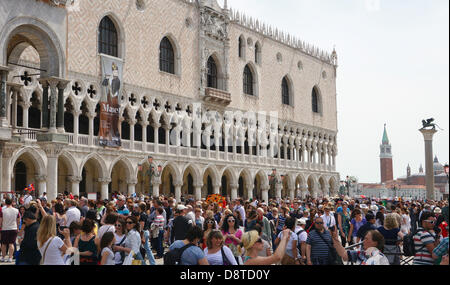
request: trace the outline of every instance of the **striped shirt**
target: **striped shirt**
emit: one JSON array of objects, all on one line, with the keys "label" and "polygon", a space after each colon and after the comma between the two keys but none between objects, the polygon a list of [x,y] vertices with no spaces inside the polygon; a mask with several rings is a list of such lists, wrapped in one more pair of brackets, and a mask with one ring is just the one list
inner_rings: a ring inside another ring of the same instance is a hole
[{"label": "striped shirt", "polygon": [[417,233],[414,237],[414,241],[416,254],[415,255],[413,264],[416,265],[434,265],[434,260],[432,257],[432,255],[428,250],[426,246],[435,242],[435,236],[421,228],[419,228]]},{"label": "striped shirt", "polygon": [[333,244],[331,235],[330,235],[329,231],[325,231],[320,235],[324,238],[322,239],[319,234],[316,230],[314,230],[309,233],[306,243],[311,246],[311,259],[314,264],[314,259],[323,259],[328,260],[328,255],[330,248],[331,245]]},{"label": "striped shirt", "polygon": [[155,224],[155,226],[159,227],[159,230],[164,230],[165,219],[164,218],[162,215],[157,215],[153,223]]}]

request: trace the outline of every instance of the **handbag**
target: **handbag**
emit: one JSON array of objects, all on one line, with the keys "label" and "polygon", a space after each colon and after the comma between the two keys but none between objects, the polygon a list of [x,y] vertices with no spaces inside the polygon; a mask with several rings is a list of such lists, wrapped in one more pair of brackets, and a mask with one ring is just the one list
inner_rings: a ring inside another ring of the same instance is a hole
[{"label": "handbag", "polygon": [[340,260],[340,259],[335,248],[327,242],[321,234],[320,232],[316,231],[317,233],[324,242],[329,246],[328,259],[328,265],[343,265],[342,260]]},{"label": "handbag", "polygon": [[52,237],[50,241],[48,242],[43,254],[43,256],[40,262],[40,265],[43,265],[45,260],[46,252],[49,246],[55,237]]}]

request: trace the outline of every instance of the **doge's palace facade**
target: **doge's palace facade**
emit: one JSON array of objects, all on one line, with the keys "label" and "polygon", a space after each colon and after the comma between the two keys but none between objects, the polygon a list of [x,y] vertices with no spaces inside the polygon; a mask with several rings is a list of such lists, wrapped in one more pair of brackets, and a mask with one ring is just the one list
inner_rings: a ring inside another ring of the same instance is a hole
[{"label": "doge's palace facade", "polygon": [[[78,195],[96,193],[104,200],[117,191],[127,194],[192,196],[199,199],[216,192],[228,196],[260,199],[332,195],[337,194],[339,175],[336,171],[337,138],[336,80],[337,58],[336,52],[329,54],[275,28],[227,7],[227,0],[222,8],[213,0],[1,0],[0,5],[0,147],[1,192],[20,191],[33,182],[39,194],[46,191],[50,200],[65,191]],[[123,60],[123,91],[121,95],[120,126],[122,145],[119,149],[99,147],[100,104],[102,76],[100,53]],[[269,178],[274,168],[279,182],[271,188]],[[157,174],[149,178],[149,155]]]}]

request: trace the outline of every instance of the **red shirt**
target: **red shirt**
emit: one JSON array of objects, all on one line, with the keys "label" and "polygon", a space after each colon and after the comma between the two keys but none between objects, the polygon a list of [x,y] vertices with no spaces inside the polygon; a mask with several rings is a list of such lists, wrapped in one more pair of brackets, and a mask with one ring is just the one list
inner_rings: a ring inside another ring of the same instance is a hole
[{"label": "red shirt", "polygon": [[448,232],[446,228],[447,226],[448,228],[448,224],[445,221],[443,222],[439,225],[439,227],[441,230],[442,235],[444,238],[448,237]]}]

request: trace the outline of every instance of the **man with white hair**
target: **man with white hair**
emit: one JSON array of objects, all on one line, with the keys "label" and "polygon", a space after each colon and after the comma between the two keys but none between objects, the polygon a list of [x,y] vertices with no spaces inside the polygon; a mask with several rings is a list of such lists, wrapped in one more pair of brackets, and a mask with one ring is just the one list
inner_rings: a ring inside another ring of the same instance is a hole
[{"label": "man with white hair", "polygon": [[272,236],[270,224],[269,220],[264,215],[264,211],[262,208],[258,208],[257,211],[257,220],[263,223],[263,236],[262,234],[263,239],[269,242],[270,245],[272,241]]},{"label": "man with white hair", "polygon": [[187,213],[186,213],[185,217],[190,220],[191,220],[193,225],[197,224],[195,222],[195,214],[193,210],[193,207],[191,205],[187,205],[185,210],[186,210]]},{"label": "man with white hair", "polygon": [[69,207],[66,212],[66,216],[67,220],[66,225],[71,225],[72,222],[80,222],[81,217],[81,213],[79,209],[75,207],[77,206],[77,205],[76,201],[72,200],[66,200],[64,201],[68,201],[68,205]]}]

